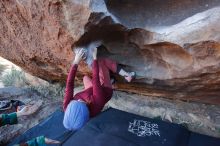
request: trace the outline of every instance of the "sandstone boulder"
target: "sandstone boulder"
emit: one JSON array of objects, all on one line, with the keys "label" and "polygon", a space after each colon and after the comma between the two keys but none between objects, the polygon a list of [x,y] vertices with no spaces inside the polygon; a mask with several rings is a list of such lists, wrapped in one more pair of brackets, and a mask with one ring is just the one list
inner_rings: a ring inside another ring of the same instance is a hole
[{"label": "sandstone boulder", "polygon": [[[178,0],[160,1],[154,0],[149,2],[142,0],[138,1],[128,0],[106,0],[104,1],[94,0],[10,0],[0,2],[0,55],[5,58],[13,62],[31,74],[52,82],[59,82],[64,83],[74,55],[71,46],[82,46],[87,48],[93,42],[99,40],[105,47],[99,48],[99,56],[114,59],[125,66],[126,70],[135,70],[137,73],[137,79],[131,84],[123,84],[123,81],[119,80],[118,85],[118,89],[146,94],[153,94],[159,96],[177,99],[190,100],[208,103],[220,104],[219,96],[220,82],[219,76],[220,72],[220,25],[218,25],[220,18],[220,2],[215,0],[190,0],[182,1]],[[82,62],[79,68],[78,80],[85,74],[89,74],[89,70],[85,63]]]}]

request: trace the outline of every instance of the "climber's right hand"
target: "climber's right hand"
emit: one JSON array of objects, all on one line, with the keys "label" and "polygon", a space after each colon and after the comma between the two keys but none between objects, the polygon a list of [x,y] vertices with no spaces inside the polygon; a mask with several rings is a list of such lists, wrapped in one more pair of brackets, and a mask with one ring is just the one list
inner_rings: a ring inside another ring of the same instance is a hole
[{"label": "climber's right hand", "polygon": [[80,50],[76,52],[74,62],[73,60],[73,64],[79,64],[79,63],[84,55],[85,51],[84,53],[83,49],[80,49]]}]

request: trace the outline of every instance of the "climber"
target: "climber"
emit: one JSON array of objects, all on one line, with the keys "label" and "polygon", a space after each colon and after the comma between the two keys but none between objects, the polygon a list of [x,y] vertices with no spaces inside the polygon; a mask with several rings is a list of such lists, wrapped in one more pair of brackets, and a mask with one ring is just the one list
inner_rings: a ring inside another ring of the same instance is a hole
[{"label": "climber", "polygon": [[84,76],[83,80],[84,86],[84,90],[74,95],[74,80],[78,66],[79,62],[83,59],[87,58],[85,49],[82,48],[75,51],[75,58],[67,79],[66,87],[63,106],[64,112],[65,112],[63,122],[64,127],[70,130],[77,130],[84,126],[87,121],[91,118],[95,116],[100,113],[106,103],[111,99],[113,92],[112,85],[110,79],[110,71],[117,73],[125,78],[129,83],[135,77],[135,73],[133,72],[130,73],[123,70],[116,62],[109,59],[97,59],[97,48],[93,48],[92,55],[93,59],[92,70],[93,77],[91,80],[88,76]]}]

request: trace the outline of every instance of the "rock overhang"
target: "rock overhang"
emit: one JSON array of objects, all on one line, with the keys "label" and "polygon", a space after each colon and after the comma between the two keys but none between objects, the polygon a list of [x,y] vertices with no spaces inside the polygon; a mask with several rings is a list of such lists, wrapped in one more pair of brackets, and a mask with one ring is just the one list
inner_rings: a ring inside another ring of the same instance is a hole
[{"label": "rock overhang", "polygon": [[[108,57],[117,61],[121,64],[125,65],[126,69],[137,71],[137,79],[131,84],[126,84],[121,81],[118,82],[118,89],[151,95],[163,96],[169,98],[198,101],[208,103],[220,104],[219,95],[219,87],[220,61],[219,57],[220,47],[220,27],[218,24],[220,20],[220,10],[219,6],[220,2],[216,0],[206,1],[200,1],[196,0],[190,1],[179,1],[169,0],[168,2],[154,1],[122,1],[109,0],[103,1],[93,0],[89,1],[69,0],[39,1],[38,3],[32,0],[28,2],[22,1],[7,1],[0,2],[1,10],[0,9],[1,17],[0,40],[1,44],[0,51],[1,56],[15,63],[34,75],[49,81],[58,82],[65,82],[67,74],[74,56],[71,46],[87,46],[94,41],[101,40],[105,47],[100,49],[100,56]],[[79,68],[78,81],[85,74],[90,72],[85,63],[81,63]]]}]

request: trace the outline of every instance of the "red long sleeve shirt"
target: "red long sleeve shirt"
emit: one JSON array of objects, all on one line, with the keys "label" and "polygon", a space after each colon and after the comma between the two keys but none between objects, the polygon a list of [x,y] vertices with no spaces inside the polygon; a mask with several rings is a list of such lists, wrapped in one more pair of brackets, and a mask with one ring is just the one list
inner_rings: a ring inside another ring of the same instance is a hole
[{"label": "red long sleeve shirt", "polygon": [[97,60],[94,60],[93,63],[93,70],[92,68],[93,75],[92,82],[93,86],[83,91],[78,93],[74,96],[74,81],[78,65],[74,65],[72,66],[67,78],[66,87],[63,105],[64,111],[65,111],[68,105],[71,101],[72,100],[78,100],[80,99],[86,102],[90,112],[90,117],[93,117],[100,113],[106,103],[111,99],[113,91],[111,88],[105,87],[101,85],[99,78],[99,69]]}]

